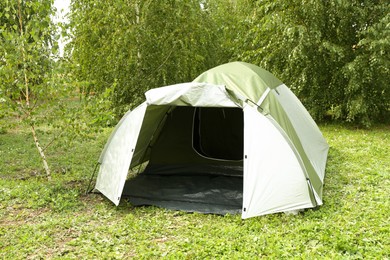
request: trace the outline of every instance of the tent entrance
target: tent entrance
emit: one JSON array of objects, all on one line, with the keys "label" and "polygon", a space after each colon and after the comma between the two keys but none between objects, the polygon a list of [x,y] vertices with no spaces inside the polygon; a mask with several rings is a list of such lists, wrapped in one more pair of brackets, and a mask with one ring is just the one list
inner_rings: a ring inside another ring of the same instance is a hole
[{"label": "tent entrance", "polygon": [[128,180],[125,185],[123,195],[127,197],[133,205],[154,205],[167,208],[186,211],[219,214],[240,213],[242,208],[243,176],[243,164],[242,160],[243,148],[243,111],[239,108],[213,108],[177,107],[171,110],[156,140],[152,141],[149,163],[144,172]]}]

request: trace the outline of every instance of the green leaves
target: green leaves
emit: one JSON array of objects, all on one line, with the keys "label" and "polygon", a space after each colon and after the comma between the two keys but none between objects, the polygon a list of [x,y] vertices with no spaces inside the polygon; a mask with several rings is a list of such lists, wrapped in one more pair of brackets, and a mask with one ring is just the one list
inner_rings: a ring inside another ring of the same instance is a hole
[{"label": "green leaves", "polygon": [[252,26],[249,32],[244,38],[241,45],[245,47],[244,60],[261,65],[275,74],[292,88],[317,120],[330,118],[349,121],[369,126],[372,122],[385,120],[390,117],[389,94],[388,83],[390,79],[388,52],[390,48],[389,23],[389,4],[384,1],[336,1],[331,2],[314,0],[303,1],[274,1],[262,0],[252,4],[256,14],[250,18]]},{"label": "green leaves", "polygon": [[[191,80],[207,69],[232,60],[242,60],[259,65],[269,70],[290,86],[317,120],[326,119],[344,120],[366,125],[389,118],[389,66],[388,51],[390,47],[388,4],[383,1],[321,1],[317,0],[297,1],[272,1],[268,0],[248,1],[227,1],[223,0],[197,1],[158,1],[116,0],[108,2],[100,1],[76,0],[72,2],[70,25],[62,24],[63,31],[72,41],[67,47],[67,58],[71,62],[67,68],[66,77],[84,94],[102,94],[109,88],[111,109],[117,115],[139,104],[143,99],[143,93],[148,89]],[[26,24],[20,32],[16,5],[8,1],[0,4],[0,36],[1,42],[0,55],[5,58],[0,61],[0,82],[7,99],[16,100],[23,98],[24,84],[21,68],[26,67],[26,72],[38,94],[44,98],[46,91],[56,91],[48,83],[49,73],[54,63],[50,59],[59,50],[49,14],[54,10],[49,8],[51,1],[22,1],[22,11]],[[19,47],[23,45],[26,51],[26,62],[22,64],[23,57]]]},{"label": "green leaves", "polygon": [[222,54],[220,46],[223,39],[217,31],[218,29],[210,14],[201,8],[199,1],[192,0],[184,2],[180,1],[133,1],[116,0],[109,3],[101,2],[91,5],[89,1],[83,0],[73,1],[72,7],[71,22],[74,37],[72,43],[73,48],[72,61],[76,64],[75,71],[75,77],[77,81],[85,81],[91,83],[86,92],[101,92],[108,88],[112,88],[112,98],[114,107],[120,107],[119,111],[135,106],[143,100],[143,94],[146,90],[164,85],[193,80],[200,73],[227,60]]},{"label": "green leaves", "polygon": [[18,101],[22,107],[26,98],[26,78],[29,90],[34,92],[34,98],[38,99],[48,93],[43,93],[47,88],[46,80],[50,74],[51,67],[53,62],[50,58],[52,52],[50,44],[54,26],[51,22],[51,0],[43,1],[31,1],[21,2],[19,7],[17,1],[8,1],[0,3],[0,11],[5,15],[0,18],[2,26],[0,30],[0,52],[1,56],[0,63],[1,70],[0,75],[0,87],[5,95],[8,103]]}]

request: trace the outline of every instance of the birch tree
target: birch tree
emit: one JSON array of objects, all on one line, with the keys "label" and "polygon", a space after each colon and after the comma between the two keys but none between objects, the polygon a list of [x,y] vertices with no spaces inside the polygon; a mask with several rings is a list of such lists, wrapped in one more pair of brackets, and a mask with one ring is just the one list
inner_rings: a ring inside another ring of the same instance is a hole
[{"label": "birch tree", "polygon": [[3,100],[8,106],[7,107],[18,114],[21,121],[29,126],[32,136],[34,142],[41,159],[48,179],[52,177],[45,153],[45,147],[43,147],[36,130],[38,118],[36,112],[38,107],[42,106],[52,99],[53,95],[53,86],[51,81],[52,77],[51,73],[53,64],[52,55],[56,50],[56,45],[53,40],[55,29],[51,19],[53,13],[52,0],[39,0],[29,1],[25,0],[9,1],[8,0],[0,2],[0,17],[1,21],[0,30],[0,93]]}]

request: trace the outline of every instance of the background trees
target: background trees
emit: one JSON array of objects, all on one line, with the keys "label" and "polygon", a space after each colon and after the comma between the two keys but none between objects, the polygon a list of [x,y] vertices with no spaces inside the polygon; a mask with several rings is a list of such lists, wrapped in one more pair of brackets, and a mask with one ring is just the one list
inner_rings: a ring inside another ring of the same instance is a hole
[{"label": "background trees", "polygon": [[87,0],[74,0],[72,6],[73,50],[72,57],[77,66],[77,80],[87,82],[87,90],[100,92],[107,88],[113,88],[113,103],[115,107],[125,104],[137,104],[144,91],[150,88],[191,80],[203,71],[221,63],[234,60],[243,60],[262,66],[274,73],[292,88],[317,120],[332,119],[351,121],[368,125],[373,122],[383,120],[389,116],[389,18],[389,3],[379,0],[328,1],[312,0],[300,1],[296,0],[288,1],[277,0],[239,1],[222,0],[158,1],[117,0],[109,3],[97,3]]},{"label": "background trees", "polygon": [[[272,0],[191,0],[187,1],[119,0],[108,1],[72,0],[69,28],[71,42],[67,47],[67,56],[62,62],[61,77],[72,82],[72,86],[88,97],[93,94],[94,100],[106,111],[110,107],[109,117],[117,115],[141,102],[144,91],[156,87],[192,80],[203,71],[228,61],[241,60],[259,65],[269,70],[290,86],[317,120],[327,120],[334,119],[368,125],[390,118],[389,70],[390,28],[389,2],[382,0],[322,1],[318,0],[292,1]],[[51,58],[56,50],[55,30],[50,18],[52,13],[51,0],[20,1],[24,27],[21,31],[16,1],[4,1],[0,3],[1,35],[1,94],[12,101],[23,99],[24,103],[13,102],[14,106],[27,104],[24,74],[30,87],[34,87],[34,97],[42,96],[46,100],[53,96],[46,91],[56,89],[51,67],[59,62]],[[98,122],[103,122],[107,119],[102,117]]]},{"label": "background trees", "polygon": [[101,92],[108,88],[113,88],[112,100],[115,107],[125,105],[125,108],[139,103],[145,90],[164,85],[190,81],[203,71],[219,64],[227,61],[227,57],[221,54],[225,51],[221,47],[223,40],[219,30],[213,22],[209,11],[201,7],[200,2],[195,0],[187,1],[156,1],[118,0],[107,2],[99,2],[84,0],[74,0],[72,4],[71,26],[73,30],[72,55],[73,61],[76,65],[76,80],[86,82],[84,91],[92,91]]},{"label": "background trees", "polygon": [[353,121],[367,125],[375,121],[383,120],[389,116],[389,46],[390,42],[389,29],[389,4],[385,1],[368,1],[364,0],[344,1],[322,1],[318,0],[296,1],[276,1],[263,0],[252,3],[253,13],[250,17],[251,28],[248,34],[242,39],[241,44],[244,48],[243,60],[261,65],[275,74],[290,86],[296,93],[317,120],[326,117],[340,120]]}]

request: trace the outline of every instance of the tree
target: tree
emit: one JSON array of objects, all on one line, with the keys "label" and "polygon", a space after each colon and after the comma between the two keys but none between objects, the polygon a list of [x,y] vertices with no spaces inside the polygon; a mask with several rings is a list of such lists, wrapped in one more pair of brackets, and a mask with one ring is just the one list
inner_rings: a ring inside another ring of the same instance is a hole
[{"label": "tree", "polygon": [[50,81],[52,77],[51,70],[53,64],[53,60],[51,56],[56,50],[54,41],[53,41],[55,29],[51,19],[53,13],[52,0],[27,1],[19,0],[17,1],[4,1],[0,3],[0,18],[2,23],[0,38],[0,92],[4,100],[13,111],[17,112],[23,122],[29,125],[35,144],[43,163],[48,179],[51,176],[50,169],[47,163],[45,152],[38,138],[36,130],[36,126],[38,119],[36,113],[37,108],[43,104],[51,98],[54,91]]},{"label": "tree", "polygon": [[389,57],[390,43],[390,13],[388,12],[390,5],[384,1],[376,1],[366,3],[367,12],[365,13],[366,23],[362,25],[363,29],[358,32],[358,43],[353,47],[355,55],[353,60],[343,66],[343,72],[348,82],[346,90],[347,100],[350,101],[346,104],[347,116],[348,120],[358,119],[365,124],[369,124],[375,120],[384,121],[390,119],[390,89],[389,85],[390,79],[390,61]]},{"label": "tree", "polygon": [[217,43],[219,48],[218,56],[213,58],[221,62],[234,61],[243,59],[245,51],[245,47],[243,40],[251,29],[253,24],[252,18],[254,11],[253,0],[242,0],[238,1],[234,0],[204,0],[203,3],[204,9],[211,18],[214,30],[216,30],[215,34],[218,39]]},{"label": "tree", "polygon": [[211,18],[210,13],[202,8],[199,1],[194,0],[186,1],[158,1],[118,0],[107,2],[102,1],[74,0],[72,4],[71,22],[72,34],[72,51],[71,56],[76,68],[75,75],[78,81],[84,82],[83,91],[101,93],[108,88],[113,88],[111,99],[115,108],[121,107],[125,109],[138,104],[143,98],[143,93],[148,89],[174,83],[190,81],[203,71],[226,61],[221,53],[220,43],[222,39]]},{"label": "tree", "polygon": [[250,18],[252,24],[250,32],[240,44],[246,49],[244,60],[259,64],[272,72],[291,86],[315,118],[320,119],[329,116],[333,118],[360,123],[367,125],[385,118],[389,115],[389,91],[388,87],[389,77],[389,61],[387,57],[389,48],[389,5],[387,1],[371,1],[365,0],[343,1],[322,1],[318,0],[296,1],[281,1],[260,0],[252,4],[256,14]]}]

